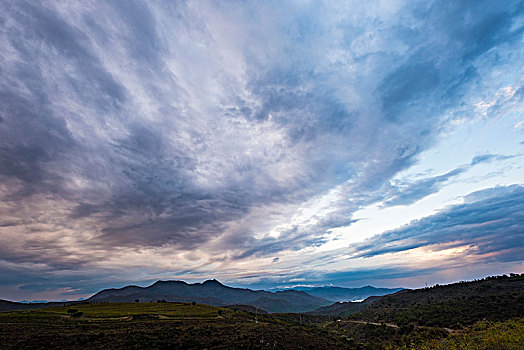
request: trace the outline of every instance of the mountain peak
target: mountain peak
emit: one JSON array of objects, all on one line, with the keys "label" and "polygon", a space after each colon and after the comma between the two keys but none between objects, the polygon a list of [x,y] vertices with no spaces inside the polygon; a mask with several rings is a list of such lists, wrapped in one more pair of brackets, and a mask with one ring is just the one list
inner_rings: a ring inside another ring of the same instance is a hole
[{"label": "mountain peak", "polygon": [[212,280],[207,280],[202,283],[202,285],[213,285],[222,286],[224,285],[219,282],[219,281],[215,279],[210,279]]},{"label": "mountain peak", "polygon": [[186,285],[188,284],[184,281],[174,280],[158,280],[149,287],[160,285],[164,285],[181,284]]}]

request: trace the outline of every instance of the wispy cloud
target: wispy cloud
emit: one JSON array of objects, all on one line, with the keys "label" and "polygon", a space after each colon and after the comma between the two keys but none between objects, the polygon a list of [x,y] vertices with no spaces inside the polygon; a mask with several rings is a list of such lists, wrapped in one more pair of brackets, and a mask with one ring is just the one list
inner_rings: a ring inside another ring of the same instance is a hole
[{"label": "wispy cloud", "polygon": [[523,235],[520,225],[523,219],[524,193],[524,186],[515,185],[508,187],[499,187],[475,192],[466,197],[464,204],[450,206],[438,213],[410,223],[404,227],[375,236],[362,243],[355,244],[352,248],[356,256],[367,257],[383,254],[409,250],[420,247],[441,244],[451,244],[458,246],[466,244],[472,247],[471,253],[477,255],[484,255],[494,253],[488,258],[503,261],[520,260],[524,249],[522,245]]},{"label": "wispy cloud", "polygon": [[515,156],[507,156],[492,154],[483,154],[481,155],[475,156],[472,160],[471,165],[474,165],[485,162],[490,162],[494,160],[504,160],[513,158]]}]

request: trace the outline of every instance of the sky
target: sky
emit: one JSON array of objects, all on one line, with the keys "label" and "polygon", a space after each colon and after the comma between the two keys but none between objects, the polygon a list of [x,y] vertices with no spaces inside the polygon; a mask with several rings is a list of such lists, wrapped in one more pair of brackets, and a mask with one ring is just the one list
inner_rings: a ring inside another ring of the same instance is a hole
[{"label": "sky", "polygon": [[256,288],[333,285],[355,287],[366,285],[413,288],[524,270],[524,1],[279,1],[31,1],[0,1],[0,298],[11,300],[73,300],[91,295],[101,289],[171,279],[199,282],[214,278],[228,285]]}]

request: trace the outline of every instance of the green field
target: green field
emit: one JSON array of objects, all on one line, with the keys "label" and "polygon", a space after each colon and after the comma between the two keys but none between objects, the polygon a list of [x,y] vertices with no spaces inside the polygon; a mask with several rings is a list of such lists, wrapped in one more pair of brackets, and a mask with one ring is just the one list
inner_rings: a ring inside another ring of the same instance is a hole
[{"label": "green field", "polygon": [[125,317],[137,315],[161,315],[172,318],[205,317],[217,317],[218,311],[227,312],[230,310],[211,306],[198,304],[194,305],[190,303],[103,303],[101,304],[91,304],[62,307],[47,308],[39,311],[46,314],[69,316],[67,310],[76,309],[83,313],[83,317],[88,318],[112,318]]},{"label": "green field", "polygon": [[[23,323],[28,322],[56,322],[57,320],[96,321],[123,319],[128,320],[142,318],[148,318],[153,319],[158,318],[175,320],[212,318],[216,318],[232,311],[230,310],[206,305],[186,303],[105,303],[103,304],[89,304],[59,307],[51,307],[42,309],[6,312],[0,312],[0,323],[19,322]],[[72,311],[83,313],[78,317],[72,317]]]}]

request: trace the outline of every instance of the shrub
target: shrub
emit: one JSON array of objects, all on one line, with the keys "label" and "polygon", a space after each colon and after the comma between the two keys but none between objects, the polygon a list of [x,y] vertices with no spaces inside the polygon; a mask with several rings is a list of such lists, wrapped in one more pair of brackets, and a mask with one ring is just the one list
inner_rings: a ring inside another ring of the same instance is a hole
[{"label": "shrub", "polygon": [[67,313],[72,314],[76,313],[77,311],[78,313],[78,309],[69,309],[68,308]]},{"label": "shrub", "polygon": [[78,318],[82,316],[83,316],[83,312],[76,312],[74,313],[73,314],[72,312],[71,317]]}]

